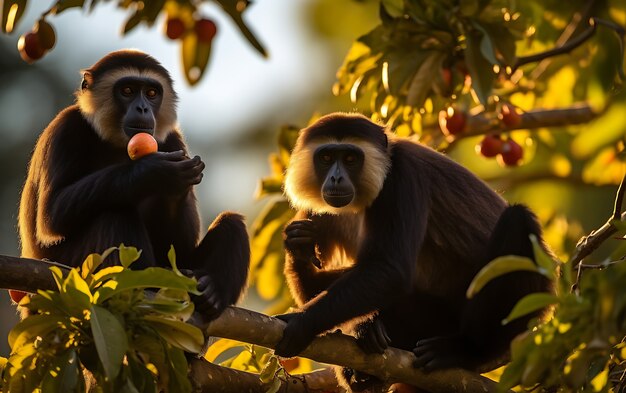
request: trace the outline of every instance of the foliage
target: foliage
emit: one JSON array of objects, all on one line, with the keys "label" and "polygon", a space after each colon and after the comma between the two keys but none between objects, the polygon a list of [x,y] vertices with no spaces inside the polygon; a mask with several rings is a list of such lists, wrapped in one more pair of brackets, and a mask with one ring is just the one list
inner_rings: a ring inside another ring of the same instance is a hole
[{"label": "foliage", "polygon": [[[203,1],[185,0],[117,0],[118,7],[127,10],[130,15],[124,24],[122,31],[125,35],[141,24],[152,27],[161,14],[165,14],[165,34],[168,38],[181,41],[181,57],[186,79],[190,85],[194,85],[200,81],[207,67],[211,51],[212,40],[216,32],[215,22],[202,16],[201,7]],[[24,49],[20,46],[20,51],[25,60],[30,62],[38,59],[54,46],[56,39],[51,26],[46,20],[50,15],[56,15],[71,9],[79,8],[92,12],[97,5],[110,0],[54,0],[52,6],[43,13],[33,28],[32,32],[40,36],[38,41],[51,41],[48,45],[32,45],[41,46],[34,58],[32,51],[25,58]],[[210,0],[218,5],[231,18],[247,41],[263,56],[267,56],[266,50],[249,28],[243,19],[243,13],[250,4],[250,0]],[[10,33],[15,29],[24,13],[29,0],[4,0],[2,4],[2,11],[1,28],[4,33]],[[169,23],[172,19],[176,21],[178,31],[174,31]],[[214,29],[209,33],[204,31],[205,21]],[[41,29],[41,25],[47,26],[46,33]]]},{"label": "foliage", "polygon": [[[465,112],[499,112],[502,108],[502,104],[514,98],[515,93],[525,93],[531,90],[536,96],[546,91],[546,86],[539,85],[533,75],[539,61],[566,51],[564,47],[560,52],[545,51],[544,56],[538,56],[533,65],[520,69],[524,65],[534,61],[521,55],[528,50],[545,49],[545,32],[554,28],[556,23],[547,17],[557,12],[564,17],[581,5],[574,3],[569,10],[561,5],[557,11],[552,11],[554,4],[550,2],[516,2],[505,0],[430,1],[426,0],[382,0],[380,10],[381,23],[370,32],[358,38],[348,53],[338,73],[338,79],[334,87],[335,94],[349,94],[355,104],[361,99],[367,100],[374,118],[383,119],[403,135],[418,134],[423,140],[436,146],[442,143],[442,136],[437,127],[439,112],[453,105]],[[607,57],[605,67],[612,70],[602,77],[602,88],[608,92],[620,74],[623,52],[619,50]],[[623,40],[623,27],[611,22],[602,23],[618,32],[618,36],[610,38],[605,45],[619,47]],[[589,67],[570,61],[572,69],[583,69]],[[593,79],[599,76],[581,75],[584,79]],[[612,9],[624,10],[616,3]],[[576,58],[588,55],[583,51]],[[592,27],[598,23],[590,21]]]},{"label": "foliage", "polygon": [[[205,340],[199,329],[184,322],[192,315],[194,307],[188,293],[197,294],[195,279],[183,276],[176,268],[173,253],[169,254],[174,269],[152,268],[136,271],[127,268],[141,255],[135,248],[122,246],[106,250],[103,254],[90,254],[81,267],[72,269],[66,275],[56,265],[50,268],[58,287],[58,292],[38,290],[38,294],[22,299],[20,306],[28,309],[31,314],[12,329],[9,335],[9,342],[12,351],[3,373],[3,383],[6,390],[17,393],[34,391],[77,392],[86,390],[81,368],[87,369],[96,381],[100,392],[155,392],[159,391],[188,392],[192,390],[187,375],[187,361],[183,352],[199,352]],[[96,271],[110,253],[117,249],[122,266],[106,267]]]}]

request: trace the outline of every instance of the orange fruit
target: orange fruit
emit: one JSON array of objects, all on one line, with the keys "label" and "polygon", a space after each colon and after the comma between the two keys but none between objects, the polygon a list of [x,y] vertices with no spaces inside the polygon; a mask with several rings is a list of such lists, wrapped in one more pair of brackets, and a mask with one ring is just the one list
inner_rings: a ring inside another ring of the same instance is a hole
[{"label": "orange fruit", "polygon": [[129,157],[133,160],[135,160],[150,154],[155,153],[158,149],[158,144],[156,140],[150,134],[141,132],[142,133],[135,134],[129,141],[127,146],[127,150]]}]

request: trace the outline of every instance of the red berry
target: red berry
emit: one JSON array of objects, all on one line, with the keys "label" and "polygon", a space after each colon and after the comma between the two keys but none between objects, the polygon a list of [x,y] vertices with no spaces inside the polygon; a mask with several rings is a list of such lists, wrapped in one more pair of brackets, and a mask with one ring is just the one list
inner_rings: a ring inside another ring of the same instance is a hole
[{"label": "red berry", "polygon": [[41,46],[38,34],[31,31],[21,36],[18,41],[18,50],[23,60],[27,62],[27,63],[31,63],[41,58],[45,53],[45,49]]},{"label": "red berry", "polygon": [[480,154],[484,156],[489,158],[494,157],[503,152],[503,142],[499,135],[490,134],[485,136],[481,142],[476,146],[476,151]]},{"label": "red berry", "polygon": [[22,291],[14,290],[10,290],[8,291],[11,298],[15,303],[19,303],[20,301],[27,293]]},{"label": "red berry", "polygon": [[172,40],[176,40],[180,38],[185,34],[186,28],[185,23],[181,19],[177,18],[169,18],[166,22],[165,34],[168,38]]},{"label": "red berry", "polygon": [[194,28],[199,41],[205,43],[210,43],[216,34],[217,30],[217,26],[212,20],[206,19],[199,19],[196,23]]},{"label": "red berry", "polygon": [[453,107],[449,107],[445,110],[440,111],[439,116],[439,122],[440,128],[445,135],[454,135],[462,133],[464,131],[466,123],[466,114],[459,110],[455,110]]},{"label": "red berry", "polygon": [[504,103],[501,107],[498,117],[506,127],[510,128],[514,128],[518,127],[521,123],[521,118],[520,114],[516,110],[514,105],[508,103]]},{"label": "red berry", "polygon": [[523,150],[521,146],[512,139],[509,139],[503,143],[502,149],[502,153],[498,156],[498,160],[501,165],[510,166],[514,166],[518,165],[521,160],[523,156]]}]

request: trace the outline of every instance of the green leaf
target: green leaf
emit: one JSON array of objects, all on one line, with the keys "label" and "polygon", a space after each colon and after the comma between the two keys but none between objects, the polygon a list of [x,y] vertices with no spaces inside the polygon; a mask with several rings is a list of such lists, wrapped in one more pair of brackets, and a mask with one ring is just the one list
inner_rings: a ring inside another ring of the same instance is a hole
[{"label": "green leaf", "polygon": [[87,279],[88,275],[93,274],[103,262],[113,251],[117,249],[117,247],[110,247],[101,254],[94,253],[89,255],[84,261],[81,267],[81,278]]},{"label": "green leaf", "polygon": [[188,364],[184,353],[180,349],[171,347],[167,349],[167,356],[169,363],[169,376],[168,391],[173,392],[188,393],[192,392],[192,387],[188,377]]},{"label": "green leaf", "polygon": [[27,0],[4,0],[2,4],[2,17],[1,21],[2,25],[2,32],[7,33],[13,32],[15,28],[18,24],[23,14],[27,4]]},{"label": "green leaf", "polygon": [[79,361],[75,350],[69,350],[63,355],[54,357],[42,381],[41,388],[43,392],[79,392],[84,391],[82,372],[79,366]]},{"label": "green leaf", "polygon": [[119,247],[119,256],[121,265],[125,268],[129,268],[132,263],[139,259],[142,251],[134,247],[127,247],[122,243]]},{"label": "green leaf", "polygon": [[69,274],[64,280],[62,289],[60,293],[62,299],[65,307],[73,316],[81,318],[84,311],[90,308],[94,299],[88,284],[80,275],[79,270],[75,268],[70,270]]},{"label": "green leaf", "polygon": [[199,353],[201,350],[204,343],[204,337],[201,330],[194,326],[183,322],[163,318],[157,316],[147,315],[142,318],[156,330],[163,339],[173,346],[191,353]]},{"label": "green leaf", "polygon": [[245,8],[241,8],[241,4],[245,4],[240,0],[215,0],[220,4],[223,9],[232,19],[238,27],[244,36],[255,49],[264,57],[268,56],[264,47],[246,25],[242,18],[242,14]]},{"label": "green leaf", "polygon": [[486,30],[478,23],[474,23],[474,26],[482,33],[482,37],[480,41],[480,50],[483,57],[489,61],[492,65],[499,64],[499,63],[496,57],[496,52],[495,47],[490,36]]},{"label": "green leaf", "polygon": [[163,268],[153,267],[135,271],[131,270],[127,270],[117,273],[116,280],[110,280],[97,290],[94,296],[94,302],[100,304],[115,295],[131,289],[146,288],[164,288],[185,290],[190,293],[198,295],[201,293],[197,291],[197,281],[194,279],[179,275],[172,271]]},{"label": "green leaf", "polygon": [[199,41],[197,35],[193,33],[191,34],[186,34],[183,38],[181,47],[182,53],[182,61],[186,79],[189,84],[193,86],[199,82],[204,74],[207,66],[211,51],[212,44]]},{"label": "green leaf", "polygon": [[532,293],[519,300],[507,317],[503,320],[502,324],[507,324],[513,320],[545,308],[551,305],[558,303],[558,297],[549,293]]},{"label": "green leaf", "polygon": [[[474,22],[473,25],[483,32],[483,41],[488,39],[489,43],[483,43],[481,40],[481,50],[484,56],[491,61],[496,61],[492,64],[498,64],[503,63],[506,65],[510,65],[514,64],[516,57],[516,41],[515,37],[508,28],[500,23],[480,23]],[[501,60],[496,60],[496,57],[491,58],[490,53],[499,56]]]},{"label": "green leaf", "polygon": [[539,267],[539,272],[551,280],[554,280],[556,277],[556,263],[545,251],[541,246],[537,237],[533,234],[529,235],[529,236],[533,246],[533,250],[536,262]]},{"label": "green leaf", "polygon": [[432,88],[433,81],[437,78],[437,74],[441,72],[443,60],[445,59],[445,53],[438,51],[429,51],[428,55],[419,68],[410,85],[408,91],[406,102],[409,105],[418,108],[423,107],[425,101]]},{"label": "green leaf", "polygon": [[234,348],[243,348],[247,344],[240,341],[229,339],[219,339],[210,346],[204,356],[204,358],[210,362],[215,362],[216,358],[221,354],[227,350]]},{"label": "green leaf", "polygon": [[266,384],[274,380],[277,369],[278,371],[279,363],[277,357],[272,356],[259,375],[261,381]]},{"label": "green leaf", "polygon": [[99,283],[115,278],[118,274],[125,270],[122,266],[117,265],[112,267],[103,268],[93,275],[92,288],[97,287]]},{"label": "green leaf", "polygon": [[466,297],[471,298],[476,294],[490,281],[505,274],[517,271],[531,271],[538,272],[539,270],[535,264],[531,259],[518,256],[510,255],[496,258],[481,269],[474,278],[467,290]]},{"label": "green leaf", "polygon": [[144,364],[136,359],[136,356],[128,356],[127,360],[130,373],[129,381],[131,381],[136,388],[138,392],[145,393],[152,393],[157,392],[156,381],[156,376],[148,369],[144,365]]},{"label": "green leaf", "polygon": [[49,268],[57,285],[58,290],[61,291],[63,287],[64,278],[63,277],[63,273],[61,269],[56,266],[52,266]]},{"label": "green leaf", "polygon": [[65,318],[55,315],[47,315],[31,315],[20,322],[9,332],[8,339],[9,346],[15,351],[19,348],[33,342],[38,335],[44,337],[49,333],[59,328],[64,323],[67,325],[69,321]]},{"label": "green leaf", "polygon": [[167,254],[168,260],[173,269],[177,271],[176,258],[176,253],[173,244],[171,244]]},{"label": "green leaf", "polygon": [[123,326],[117,318],[108,310],[99,306],[93,305],[91,308],[91,328],[96,348],[106,376],[111,381],[115,379],[119,373],[125,355],[129,347],[126,333]]},{"label": "green leaf", "polygon": [[483,55],[481,50],[482,34],[470,33],[466,37],[466,41],[465,58],[467,67],[472,80],[472,86],[478,98],[483,105],[487,104],[488,99],[491,94],[493,84],[497,76],[493,71],[493,65]]}]

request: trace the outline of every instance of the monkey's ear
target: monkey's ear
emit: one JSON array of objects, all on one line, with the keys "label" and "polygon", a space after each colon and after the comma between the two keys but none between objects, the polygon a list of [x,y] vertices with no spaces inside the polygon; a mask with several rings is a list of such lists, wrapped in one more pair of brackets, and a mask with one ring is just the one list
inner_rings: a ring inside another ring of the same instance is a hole
[{"label": "monkey's ear", "polygon": [[383,134],[385,139],[385,148],[389,147],[388,146],[388,139],[387,134]]},{"label": "monkey's ear", "polygon": [[90,72],[86,71],[83,74],[83,76],[81,84],[81,90],[84,90],[89,88],[92,82],[92,76]]}]

